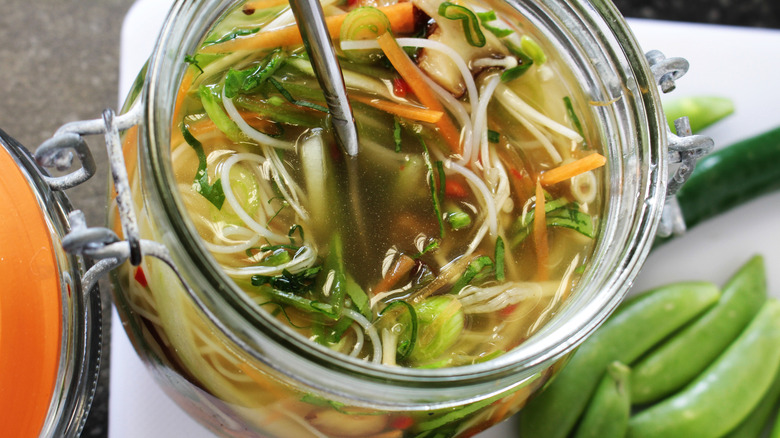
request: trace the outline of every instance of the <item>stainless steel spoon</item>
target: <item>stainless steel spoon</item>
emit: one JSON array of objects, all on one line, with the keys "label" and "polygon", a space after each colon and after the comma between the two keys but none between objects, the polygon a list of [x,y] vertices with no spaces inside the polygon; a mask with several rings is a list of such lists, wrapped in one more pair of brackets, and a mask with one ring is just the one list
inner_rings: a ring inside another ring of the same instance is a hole
[{"label": "stainless steel spoon", "polygon": [[331,115],[336,139],[349,156],[354,156],[358,155],[358,141],[356,127],[351,107],[348,100],[344,81],[326,25],[322,8],[318,0],[290,0],[290,5],[299,27],[304,45],[309,55],[315,74],[322,89]]}]

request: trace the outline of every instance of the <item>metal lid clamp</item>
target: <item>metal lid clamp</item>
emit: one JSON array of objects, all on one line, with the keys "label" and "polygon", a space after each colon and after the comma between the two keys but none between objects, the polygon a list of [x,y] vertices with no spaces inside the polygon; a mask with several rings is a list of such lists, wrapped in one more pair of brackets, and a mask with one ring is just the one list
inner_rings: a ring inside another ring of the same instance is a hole
[{"label": "metal lid clamp", "polygon": [[[677,199],[675,195],[679,189],[692,174],[697,160],[710,152],[714,146],[714,141],[709,137],[692,134],[688,117],[682,117],[674,121],[676,134],[667,128],[668,148],[667,156],[668,164],[677,166],[667,183],[666,198],[656,236],[664,238],[683,234],[686,230],[685,221]],[[684,75],[689,67],[688,61],[682,58],[667,58],[660,51],[652,50],[645,55],[654,76],[662,92],[667,93],[673,91],[676,86],[675,81]]]},{"label": "metal lid clamp", "polygon": [[118,116],[110,109],[105,110],[101,119],[68,123],[56,131],[53,137],[41,144],[33,155],[41,167],[55,167],[59,170],[67,170],[73,166],[74,151],[82,165],[70,173],[59,177],[41,176],[53,190],[65,190],[86,181],[94,175],[96,168],[93,158],[83,136],[104,134],[110,168],[116,193],[117,207],[125,240],[121,240],[114,231],[104,227],[88,227],[83,212],[77,209],[69,213],[70,230],[62,239],[63,249],[69,253],[86,256],[96,262],[82,277],[83,294],[88,295],[101,277],[127,260],[134,266],[139,266],[144,255],[156,257],[171,267],[184,286],[189,289],[172,260],[166,247],[156,242],[140,239],[135,212],[133,208],[128,177],[121,146],[119,133],[141,123],[142,107],[138,102],[126,113]]}]

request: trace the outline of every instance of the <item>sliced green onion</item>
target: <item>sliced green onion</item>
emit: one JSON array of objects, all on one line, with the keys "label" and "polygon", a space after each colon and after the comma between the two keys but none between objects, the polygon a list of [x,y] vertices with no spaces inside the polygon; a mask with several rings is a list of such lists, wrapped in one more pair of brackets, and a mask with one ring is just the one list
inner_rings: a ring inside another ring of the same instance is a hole
[{"label": "sliced green onion", "polygon": [[[406,301],[393,301],[379,313],[380,317],[384,315],[392,309],[397,307],[402,306],[408,311],[410,320],[409,325],[410,329],[409,338],[399,342],[397,349],[398,355],[396,360],[404,360],[411,354],[414,349],[416,343],[418,332],[418,318],[414,307]],[[401,317],[394,317],[394,321],[400,321]]]},{"label": "sliced green onion", "polygon": [[515,32],[510,29],[496,27],[488,23],[497,20],[497,16],[493,10],[484,12],[478,12],[476,13],[483,27],[492,33],[499,38],[503,38]]},{"label": "sliced green onion", "polygon": [[447,213],[445,216],[447,221],[454,230],[458,230],[467,227],[471,225],[471,217],[466,213],[459,210],[458,210]]},{"label": "sliced green onion", "polygon": [[[581,137],[585,138],[583,128],[580,120],[576,114],[574,110],[572,102],[570,96],[564,96],[563,99],[567,114],[575,128]],[[583,148],[587,148],[587,143],[583,142]]]},{"label": "sliced green onion", "polygon": [[394,126],[393,135],[395,146],[395,152],[401,152],[401,126],[398,117],[394,117]]},{"label": "sliced green onion", "polygon": [[530,56],[534,63],[538,65],[543,65],[546,61],[546,56],[543,50],[535,40],[533,40],[530,36],[525,35],[521,37],[521,44],[520,49],[529,56]]},{"label": "sliced green onion", "polygon": [[486,39],[480,28],[480,23],[475,14],[469,8],[446,1],[441,3],[438,9],[438,14],[446,19],[455,20],[460,20],[462,23],[464,34],[469,44],[476,47],[483,47],[486,43]]},{"label": "sliced green onion", "polygon": [[[381,35],[391,31],[391,23],[385,14],[377,8],[369,6],[356,8],[349,12],[345,18],[340,30],[340,40],[344,41],[355,40],[374,40]],[[369,63],[374,62],[382,58],[382,51],[378,49],[369,49],[365,50],[348,50],[344,52],[344,56],[356,63]]]}]

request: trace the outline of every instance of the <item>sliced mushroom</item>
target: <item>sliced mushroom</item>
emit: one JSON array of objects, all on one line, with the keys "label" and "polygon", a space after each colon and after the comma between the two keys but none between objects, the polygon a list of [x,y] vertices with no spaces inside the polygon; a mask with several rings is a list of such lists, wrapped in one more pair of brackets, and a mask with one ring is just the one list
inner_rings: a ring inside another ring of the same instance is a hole
[{"label": "sliced mushroom", "polygon": [[[502,58],[510,53],[495,35],[483,29],[486,42],[484,46],[478,47],[471,45],[463,34],[463,24],[457,20],[449,20],[440,16],[438,10],[442,0],[413,0],[415,5],[433,19],[436,23],[428,39],[441,42],[450,47],[462,57],[474,75],[483,69],[473,66],[472,61],[479,58]],[[423,48],[418,57],[418,66],[434,81],[458,98],[465,94],[466,88],[459,70],[450,57],[439,51]]]}]

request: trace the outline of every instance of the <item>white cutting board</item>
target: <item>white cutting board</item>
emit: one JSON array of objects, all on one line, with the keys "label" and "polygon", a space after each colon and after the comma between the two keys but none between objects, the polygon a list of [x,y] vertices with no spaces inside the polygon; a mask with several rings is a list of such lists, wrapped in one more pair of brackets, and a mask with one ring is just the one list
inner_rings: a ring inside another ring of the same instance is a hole
[{"label": "white cutting board", "polygon": [[[780,125],[780,89],[777,79],[780,68],[780,31],[639,20],[631,20],[630,24],[644,50],[657,49],[670,56],[686,57],[692,65],[689,73],[679,81],[673,96],[709,94],[728,97],[734,100],[737,109],[735,114],[706,132],[714,139],[718,147]],[[780,193],[760,199],[699,226],[684,236],[664,245],[653,252],[635,283],[635,290],[641,290],[664,283],[686,279],[710,280],[720,284],[742,263],[755,253],[765,254],[771,293],[780,298]],[[112,333],[109,438],[214,438],[211,434],[199,425],[168,399],[152,380],[133,350],[115,313]],[[120,101],[124,98],[138,71],[149,56],[171,0],[139,0],[127,15],[122,31],[120,70]],[[504,438],[517,437],[511,420],[477,436],[481,438]]]}]

